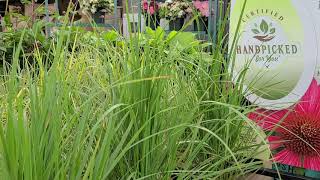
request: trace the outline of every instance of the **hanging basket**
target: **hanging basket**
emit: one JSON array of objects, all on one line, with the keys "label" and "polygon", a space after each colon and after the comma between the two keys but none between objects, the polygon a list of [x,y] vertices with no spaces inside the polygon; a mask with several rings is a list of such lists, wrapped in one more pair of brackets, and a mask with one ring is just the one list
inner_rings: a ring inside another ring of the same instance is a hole
[{"label": "hanging basket", "polygon": [[92,17],[95,23],[98,24],[104,24],[105,22],[105,17],[106,11],[105,13],[103,9],[98,9],[96,13],[92,14]]}]

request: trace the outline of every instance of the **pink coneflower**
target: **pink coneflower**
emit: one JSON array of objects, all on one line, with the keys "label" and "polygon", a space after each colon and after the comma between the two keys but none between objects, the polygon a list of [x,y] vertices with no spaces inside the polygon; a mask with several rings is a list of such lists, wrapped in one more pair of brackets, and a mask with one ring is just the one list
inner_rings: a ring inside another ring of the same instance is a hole
[{"label": "pink coneflower", "polygon": [[277,162],[293,166],[306,168],[311,170],[320,171],[320,88],[317,84],[316,80],[313,80],[311,85],[306,93],[299,103],[297,104],[290,110],[271,111],[261,109],[254,113],[249,114],[249,118],[257,122],[261,127],[267,131],[275,130],[274,135],[268,137],[272,150],[277,150],[278,153],[275,154],[274,159]]}]

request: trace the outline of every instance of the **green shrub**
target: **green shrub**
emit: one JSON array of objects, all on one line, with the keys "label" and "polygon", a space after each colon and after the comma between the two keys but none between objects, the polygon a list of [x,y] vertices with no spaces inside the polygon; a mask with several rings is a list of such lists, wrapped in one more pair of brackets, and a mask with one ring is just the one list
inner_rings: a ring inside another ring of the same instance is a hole
[{"label": "green shrub", "polygon": [[[107,33],[85,32],[64,28],[52,39],[45,42],[51,44],[52,64],[48,68],[39,63],[39,74],[33,67],[20,71],[19,64],[23,47],[23,41],[14,47],[12,66],[7,73],[2,76],[0,115],[2,122],[0,126],[0,177],[7,179],[143,179],[236,179],[263,166],[261,162],[252,162],[252,158],[267,150],[261,148],[265,143],[255,143],[256,137],[262,137],[259,130],[245,115],[253,108],[244,104],[241,78],[232,85],[232,75],[228,70],[232,65],[225,55],[222,38],[218,38],[220,47],[211,53],[207,53],[203,43],[196,40],[192,34],[176,32],[165,35],[161,29],[154,31],[148,29],[146,33],[126,40],[114,32]],[[37,52],[36,62],[44,62],[47,52]]]}]

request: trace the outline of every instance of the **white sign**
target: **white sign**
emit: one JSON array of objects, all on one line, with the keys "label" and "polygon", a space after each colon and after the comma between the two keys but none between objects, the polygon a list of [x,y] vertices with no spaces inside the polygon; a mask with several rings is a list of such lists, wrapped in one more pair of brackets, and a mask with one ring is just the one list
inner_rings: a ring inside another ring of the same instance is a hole
[{"label": "white sign", "polygon": [[315,26],[316,23],[320,23],[319,14],[319,0],[313,0],[306,1],[296,0],[248,0],[241,21],[239,34],[236,38],[236,30],[242,10],[243,4],[245,0],[233,0],[232,3],[230,35],[231,40],[237,38],[238,40],[233,51],[236,56],[236,60],[234,69],[237,73],[236,78],[245,68],[249,68],[245,76],[244,84],[246,88],[247,95],[247,99],[263,108],[270,109],[281,109],[289,107],[301,99],[307,90],[314,76],[318,55],[320,53],[319,44],[320,28]]}]

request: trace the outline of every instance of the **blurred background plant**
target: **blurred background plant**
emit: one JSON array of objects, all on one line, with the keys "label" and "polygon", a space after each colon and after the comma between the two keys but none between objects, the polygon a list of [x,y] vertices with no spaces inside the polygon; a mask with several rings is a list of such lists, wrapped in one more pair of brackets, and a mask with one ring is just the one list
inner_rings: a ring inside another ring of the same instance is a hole
[{"label": "blurred background plant", "polygon": [[[33,56],[35,51],[41,51],[41,53],[50,53],[49,51],[51,42],[47,40],[45,32],[43,30],[45,26],[45,21],[38,21],[32,25],[32,27],[24,29],[15,30],[14,28],[10,28],[10,22],[9,22],[5,32],[0,33],[0,52],[1,64],[6,63],[11,64],[14,52],[14,51],[19,44],[21,40],[21,48],[23,49],[23,53],[20,54],[19,58],[21,62],[20,65],[24,64],[22,61],[24,60],[32,62],[34,57]],[[22,40],[21,37],[23,36],[25,37]]]},{"label": "blurred background plant", "polygon": [[143,13],[150,15],[154,15],[154,14],[158,13],[159,9],[159,3],[154,0],[149,1],[147,0],[143,0],[142,3],[142,7]]},{"label": "blurred background plant", "polygon": [[200,11],[201,16],[204,17],[208,18],[209,16],[209,1],[205,1],[195,0],[197,1],[193,1],[193,4],[195,8],[199,13]]},{"label": "blurred background plant", "polygon": [[152,29],[154,30],[158,27],[160,26],[160,22],[159,7],[159,3],[155,0],[147,1],[149,0],[143,0],[142,2],[142,6],[141,8],[143,13],[146,20],[146,25]]},{"label": "blurred background plant", "polygon": [[82,10],[89,12],[93,14],[99,11],[104,10],[106,12],[112,12],[114,8],[114,1],[112,0],[80,0],[80,5]]},{"label": "blurred background plant", "polygon": [[160,8],[159,13],[162,18],[165,18],[169,20],[174,20],[178,18],[184,18],[189,15],[192,15],[193,10],[192,3],[188,1],[181,0],[177,0],[171,1],[172,0],[168,0],[163,3],[160,4]]}]

